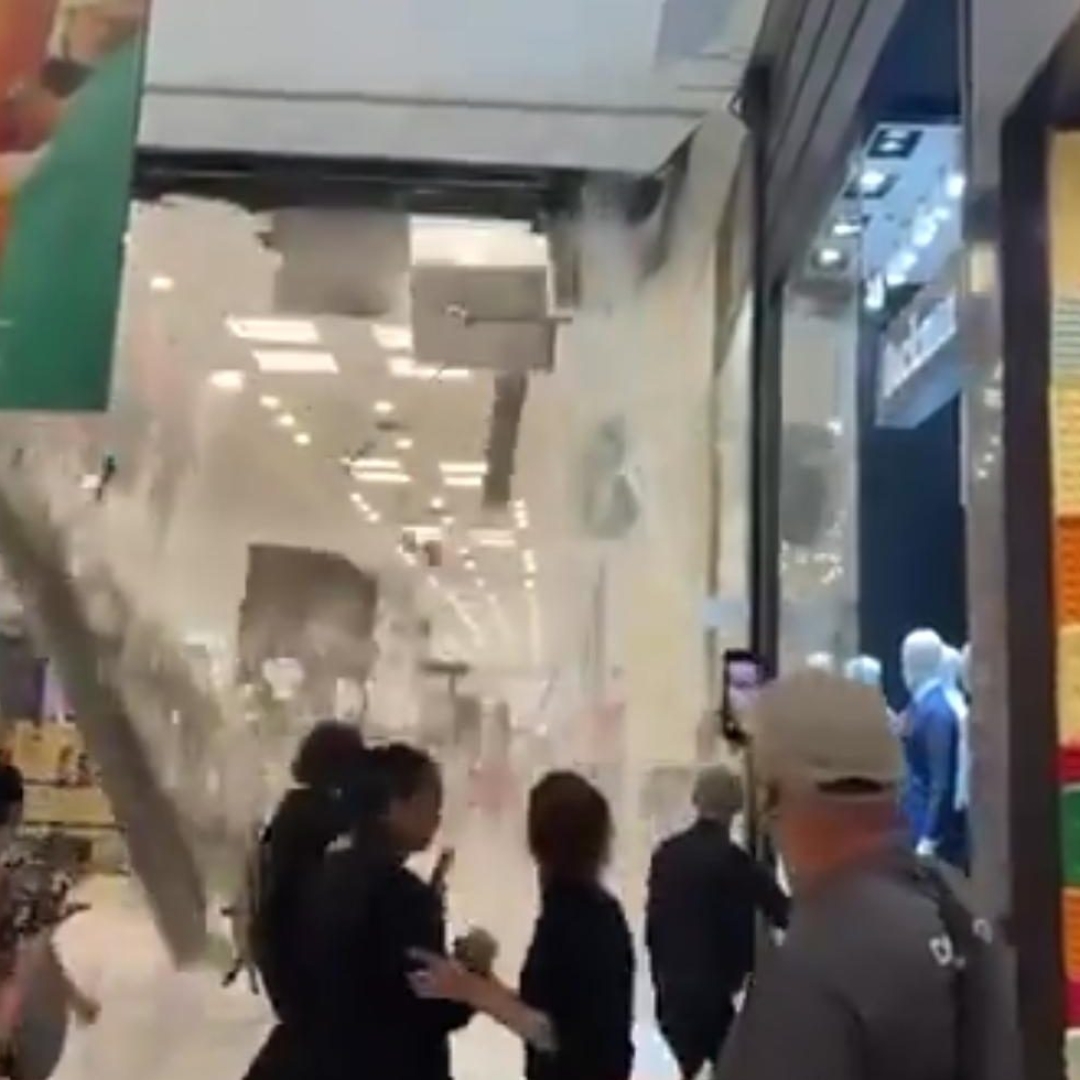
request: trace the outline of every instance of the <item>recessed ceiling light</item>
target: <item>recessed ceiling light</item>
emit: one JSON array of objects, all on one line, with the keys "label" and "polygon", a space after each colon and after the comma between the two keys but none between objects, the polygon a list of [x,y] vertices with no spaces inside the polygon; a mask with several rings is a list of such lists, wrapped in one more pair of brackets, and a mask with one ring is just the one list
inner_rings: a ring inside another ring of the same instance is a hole
[{"label": "recessed ceiling light", "polygon": [[296,426],[296,419],[291,413],[283,413],[277,417],[275,422],[280,426],[287,429],[292,428]]},{"label": "recessed ceiling light", "polygon": [[358,472],[353,474],[355,480],[360,483],[384,485],[406,485],[412,483],[412,479],[409,475],[399,472]]},{"label": "recessed ceiling light", "polygon": [[946,193],[950,199],[959,199],[963,196],[966,189],[966,178],[963,173],[955,172],[947,177],[946,186]]},{"label": "recessed ceiling light", "polygon": [[150,280],[150,287],[152,291],[159,293],[165,293],[173,291],[175,287],[175,282],[172,277],[165,275],[154,275]]},{"label": "recessed ceiling light", "polygon": [[408,436],[398,438],[395,442],[395,448],[401,451],[407,451],[412,449],[415,445],[413,437]]},{"label": "recessed ceiling light", "polygon": [[819,265],[826,268],[836,267],[843,262],[843,254],[839,249],[831,247],[820,248],[817,253],[816,260]]},{"label": "recessed ceiling light", "polygon": [[382,519],[380,514],[376,511],[373,510],[368,513],[367,518],[370,524],[379,524]]},{"label": "recessed ceiling light", "polygon": [[281,405],[281,399],[274,395],[262,395],[260,398],[260,405],[266,409],[272,411],[277,410]]},{"label": "recessed ceiling light", "polygon": [[485,461],[467,462],[439,462],[439,469],[446,475],[466,475],[485,476],[488,471],[488,465]]},{"label": "recessed ceiling light", "polygon": [[209,383],[216,389],[231,392],[241,391],[245,387],[246,377],[244,372],[236,369],[221,369],[211,373],[208,379]]},{"label": "recessed ceiling light", "polygon": [[313,322],[306,320],[267,318],[248,318],[228,317],[226,321],[227,328],[236,337],[242,340],[271,344],[292,345],[317,345],[320,339],[318,330]]},{"label": "recessed ceiling light", "polygon": [[336,374],[340,371],[333,355],[327,351],[311,350],[261,349],[254,351],[253,355],[261,371],[273,374]]},{"label": "recessed ceiling light", "polygon": [[372,333],[379,346],[385,349],[406,350],[413,348],[413,334],[411,328],[407,326],[384,324],[377,323],[372,326]]},{"label": "recessed ceiling light", "polygon": [[307,446],[311,445],[312,439],[308,433],[304,432],[299,432],[294,435],[294,442],[299,446]]},{"label": "recessed ceiling light", "polygon": [[455,519],[453,515],[444,515],[441,519],[441,523],[448,528],[452,527],[455,523]]},{"label": "recessed ceiling light", "polygon": [[895,181],[893,174],[881,169],[873,167],[868,167],[859,176],[858,189],[863,196],[871,199],[880,198],[889,190]]},{"label": "recessed ceiling light", "polygon": [[430,505],[433,510],[440,511],[446,507],[446,500],[439,496],[437,496],[431,499]]},{"label": "recessed ceiling light", "polygon": [[391,414],[395,411],[395,407],[393,403],[387,400],[380,400],[375,403],[374,410],[377,415],[386,416]]},{"label": "recessed ceiling light", "polygon": [[463,564],[466,571],[471,572],[475,572],[477,568],[477,563],[474,561],[476,560],[468,559]]},{"label": "recessed ceiling light", "polygon": [[526,579],[524,586],[526,590],[531,592],[535,590],[535,580],[531,577]]},{"label": "recessed ceiling light", "polygon": [[363,458],[350,459],[349,466],[354,471],[402,471],[402,463],[400,459],[390,458]]},{"label": "recessed ceiling light", "polygon": [[450,488],[469,489],[475,489],[483,487],[484,481],[484,476],[456,475],[446,475],[443,479],[445,485]]},{"label": "recessed ceiling light", "polygon": [[528,574],[535,574],[537,570],[537,560],[534,552],[530,551],[523,552],[522,558],[525,569]]},{"label": "recessed ceiling light", "polygon": [[471,536],[476,544],[483,547],[498,548],[507,548],[515,546],[516,538],[513,533],[507,530],[489,529],[491,530],[473,530]]}]

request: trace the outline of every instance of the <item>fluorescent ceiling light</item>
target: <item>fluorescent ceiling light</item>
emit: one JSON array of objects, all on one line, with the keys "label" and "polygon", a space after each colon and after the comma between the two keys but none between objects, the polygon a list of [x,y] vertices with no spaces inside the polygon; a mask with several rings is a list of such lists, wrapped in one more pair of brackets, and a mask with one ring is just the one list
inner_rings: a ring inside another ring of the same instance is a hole
[{"label": "fluorescent ceiling light", "polygon": [[445,367],[416,361],[413,357],[405,355],[390,356],[388,363],[389,374],[396,378],[443,382],[456,381],[470,381],[474,374],[470,369]]},{"label": "fluorescent ceiling light", "polygon": [[277,410],[281,405],[281,399],[274,395],[262,395],[260,398],[260,405],[266,409],[272,411]]},{"label": "fluorescent ceiling light", "polygon": [[276,418],[276,423],[283,428],[290,429],[296,426],[296,419],[291,413],[283,413]]},{"label": "fluorescent ceiling light", "polygon": [[475,543],[482,547],[501,548],[507,548],[515,546],[516,538],[513,533],[507,530],[473,530],[471,536]]},{"label": "fluorescent ceiling light", "polygon": [[350,467],[354,472],[361,471],[402,471],[402,463],[400,459],[390,458],[358,458],[350,461]]},{"label": "fluorescent ceiling light", "polygon": [[413,334],[411,328],[407,326],[375,323],[372,327],[372,333],[378,345],[384,349],[407,350],[413,348]]},{"label": "fluorescent ceiling light", "polygon": [[317,345],[320,339],[318,330],[313,322],[305,320],[266,318],[248,318],[228,317],[226,321],[227,328],[236,337],[242,340],[269,344],[292,345]]},{"label": "fluorescent ceiling light", "polygon": [[273,350],[262,349],[254,351],[253,355],[261,371],[272,374],[337,374],[339,370],[335,357],[330,352],[313,350]]},{"label": "fluorescent ceiling light", "polygon": [[395,442],[396,449],[403,451],[411,450],[415,445],[413,437],[405,436],[397,439]]},{"label": "fluorescent ceiling light", "polygon": [[950,199],[959,199],[964,195],[966,188],[966,178],[963,173],[955,172],[948,177],[946,184],[946,193]]},{"label": "fluorescent ceiling light", "polygon": [[534,574],[537,572],[537,560],[534,552],[530,551],[525,551],[522,557],[524,566],[527,573]]},{"label": "fluorescent ceiling light", "polygon": [[439,462],[439,469],[444,475],[485,476],[488,472],[488,463],[481,461],[476,462]]},{"label": "fluorescent ceiling light", "polygon": [[395,407],[393,403],[387,400],[380,400],[375,403],[373,407],[376,414],[382,416],[387,416],[391,414],[395,411]]},{"label": "fluorescent ceiling light", "polygon": [[446,487],[461,489],[477,489],[483,487],[484,483],[484,476],[457,475],[444,476],[444,483]]},{"label": "fluorescent ceiling light", "polygon": [[524,586],[527,591],[531,592],[535,590],[535,581],[533,578],[529,578],[525,581]]},{"label": "fluorescent ceiling light", "polygon": [[153,292],[162,293],[167,293],[173,291],[175,287],[175,283],[174,279],[166,275],[160,274],[153,276],[150,280],[150,287]]},{"label": "fluorescent ceiling light", "polygon": [[219,390],[230,392],[237,392],[243,390],[246,380],[244,371],[233,369],[221,369],[211,373],[208,379],[210,385]]},{"label": "fluorescent ceiling light", "polygon": [[354,475],[355,480],[360,483],[384,485],[407,485],[412,483],[412,479],[409,475],[399,472],[373,472],[369,473],[357,472]]},{"label": "fluorescent ceiling light", "polygon": [[311,445],[312,439],[308,433],[304,432],[299,432],[294,435],[294,442],[299,446],[307,446]]},{"label": "fluorescent ceiling light", "polygon": [[446,505],[445,499],[439,496],[432,498],[430,505],[433,510],[438,511],[445,509]]},{"label": "fluorescent ceiling light", "polygon": [[367,513],[367,519],[369,523],[375,525],[381,523],[381,515],[376,511],[372,510]]}]

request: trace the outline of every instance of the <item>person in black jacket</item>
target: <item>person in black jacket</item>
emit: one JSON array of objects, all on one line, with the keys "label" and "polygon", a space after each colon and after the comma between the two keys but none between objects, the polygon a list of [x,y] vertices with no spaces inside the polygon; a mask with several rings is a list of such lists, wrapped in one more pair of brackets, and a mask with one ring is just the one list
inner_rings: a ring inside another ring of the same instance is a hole
[{"label": "person in black jacket", "polygon": [[386,799],[372,829],[357,831],[331,848],[309,902],[305,918],[313,1011],[313,1055],[307,1076],[327,1080],[346,1080],[360,1075],[389,1080],[450,1080],[449,1034],[469,1021],[472,1011],[463,1005],[417,999],[409,984],[414,951],[443,955],[446,943],[442,896],[439,883],[423,881],[405,866],[406,859],[429,848],[440,824],[443,794],[439,768],[427,754],[400,743],[370,751],[373,767]]},{"label": "person in black jacket", "polygon": [[301,914],[304,897],[330,843],[353,827],[364,811],[365,800],[373,800],[369,761],[359,729],[334,720],[318,723],[303,740],[291,768],[296,786],[285,795],[260,840],[259,892],[252,915],[251,950],[277,1022],[250,1067],[245,1080],[275,1080],[296,1075],[298,1063],[303,1061],[304,1014],[309,996],[304,982]]},{"label": "person in black jacket", "polygon": [[754,964],[755,914],[761,912],[774,927],[786,927],[789,901],[770,874],[731,840],[731,824],[742,805],[742,784],[736,774],[721,766],[705,770],[698,778],[693,795],[697,818],[692,827],[662,842],[653,856],[649,877],[646,919],[646,940],[650,958],[659,1026],[685,1078],[694,1078],[706,1062],[716,1061],[734,1016],[733,998],[742,988]]},{"label": "person in black jacket", "polygon": [[542,779],[530,795],[528,814],[529,843],[539,871],[541,907],[516,994],[491,977],[476,974],[455,961],[429,954],[418,956],[424,966],[413,975],[413,987],[421,997],[462,1002],[485,1013],[523,1038],[526,1045],[526,1077],[530,1080],[628,1080],[633,1064],[632,1023],[634,956],[631,936],[621,906],[599,882],[613,838],[609,806],[600,792],[577,773],[556,772]]}]

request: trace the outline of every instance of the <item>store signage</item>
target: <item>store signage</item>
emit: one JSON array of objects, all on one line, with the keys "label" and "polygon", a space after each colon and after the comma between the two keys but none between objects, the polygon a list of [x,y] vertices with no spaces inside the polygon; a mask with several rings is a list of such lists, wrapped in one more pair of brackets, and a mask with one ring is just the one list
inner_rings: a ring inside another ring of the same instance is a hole
[{"label": "store signage", "polygon": [[880,353],[878,376],[879,421],[886,424],[904,426],[917,424],[957,392],[959,385],[959,367],[955,349],[949,348],[958,337],[960,308],[960,280],[958,259],[953,259],[939,279],[923,289],[886,330]]},{"label": "store signage", "polygon": [[138,115],[142,91],[147,0],[0,0],[0,410],[99,411],[107,406]]}]

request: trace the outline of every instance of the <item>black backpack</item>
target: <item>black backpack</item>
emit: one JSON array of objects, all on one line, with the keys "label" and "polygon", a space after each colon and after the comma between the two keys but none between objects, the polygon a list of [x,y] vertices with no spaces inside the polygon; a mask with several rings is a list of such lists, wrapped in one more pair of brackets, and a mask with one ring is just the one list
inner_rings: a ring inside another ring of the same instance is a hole
[{"label": "black backpack", "polygon": [[941,960],[952,967],[957,1063],[957,1080],[1014,1080],[1021,1075],[1020,1045],[1008,950],[988,920],[976,916],[961,894],[961,883],[945,868],[929,861],[913,859],[906,872],[915,887],[934,903],[944,930],[944,951]]}]

